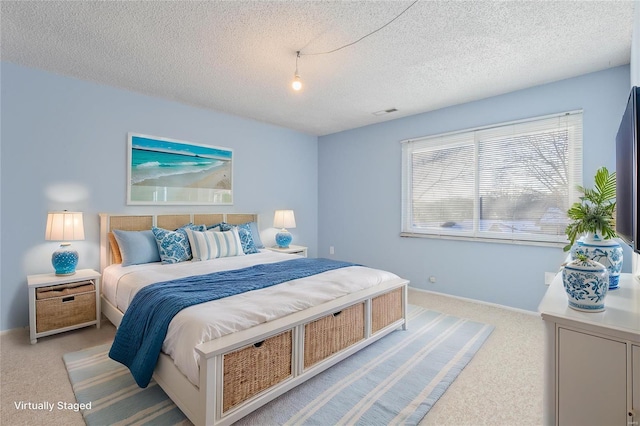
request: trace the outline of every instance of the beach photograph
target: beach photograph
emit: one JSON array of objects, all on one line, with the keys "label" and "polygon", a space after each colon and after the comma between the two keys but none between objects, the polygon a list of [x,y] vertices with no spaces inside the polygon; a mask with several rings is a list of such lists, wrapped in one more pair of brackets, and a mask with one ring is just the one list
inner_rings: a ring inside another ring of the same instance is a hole
[{"label": "beach photograph", "polygon": [[129,134],[128,204],[232,204],[232,167],[233,153],[231,149],[197,144],[138,134]]}]

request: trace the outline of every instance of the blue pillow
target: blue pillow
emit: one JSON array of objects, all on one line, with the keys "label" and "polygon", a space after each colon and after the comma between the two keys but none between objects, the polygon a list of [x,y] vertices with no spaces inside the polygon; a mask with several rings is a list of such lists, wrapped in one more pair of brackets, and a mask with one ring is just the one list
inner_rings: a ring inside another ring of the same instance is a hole
[{"label": "blue pillow", "polygon": [[229,224],[225,222],[220,222],[220,223],[212,225],[207,227],[206,230],[208,230],[216,232],[223,232],[230,231],[234,226]]},{"label": "blue pillow", "polygon": [[112,230],[118,245],[122,258],[122,266],[127,266],[161,261],[160,256],[154,235],[151,230],[141,231],[134,231]]},{"label": "blue pillow", "polygon": [[229,224],[225,222],[221,222],[218,226],[219,226],[222,232],[230,231],[234,226]]},{"label": "blue pillow", "polygon": [[249,222],[245,224],[237,225],[237,228],[241,243],[243,252],[246,254],[251,254],[260,252],[255,245]]},{"label": "blue pillow", "polygon": [[248,224],[251,230],[252,237],[256,248],[259,249],[263,249],[264,245],[261,240],[259,231],[256,222],[249,222],[246,224]]},{"label": "blue pillow", "polygon": [[153,227],[152,231],[156,241],[160,259],[163,264],[171,264],[186,261],[191,259],[192,255],[188,237],[185,229],[189,229],[202,232],[206,230],[206,226],[200,225],[187,224],[174,231],[170,231],[162,228]]}]

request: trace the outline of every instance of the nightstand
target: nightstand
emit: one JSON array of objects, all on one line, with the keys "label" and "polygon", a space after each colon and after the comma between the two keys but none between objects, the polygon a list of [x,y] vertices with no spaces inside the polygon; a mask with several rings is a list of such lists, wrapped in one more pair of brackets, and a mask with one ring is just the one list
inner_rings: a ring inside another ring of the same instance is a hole
[{"label": "nightstand", "polygon": [[57,276],[53,273],[33,275],[28,275],[30,339],[32,344],[36,343],[38,338],[83,327],[94,325],[100,329],[100,273],[90,269],[77,270],[75,274],[67,276]]},{"label": "nightstand", "polygon": [[303,246],[291,245],[287,248],[281,248],[277,246],[271,247],[266,247],[267,250],[270,250],[276,252],[291,254],[295,254],[306,258],[307,256],[307,247]]}]

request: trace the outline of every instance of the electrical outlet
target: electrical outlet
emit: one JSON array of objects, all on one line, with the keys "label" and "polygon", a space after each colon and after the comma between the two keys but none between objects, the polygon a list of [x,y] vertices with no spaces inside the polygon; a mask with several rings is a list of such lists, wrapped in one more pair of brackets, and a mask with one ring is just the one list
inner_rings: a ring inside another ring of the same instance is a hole
[{"label": "electrical outlet", "polygon": [[334,246],[330,246],[329,249],[329,254],[331,255],[335,254],[335,251]]},{"label": "electrical outlet", "polygon": [[429,280],[430,283],[436,283],[436,277],[434,276],[429,276],[428,280]]}]

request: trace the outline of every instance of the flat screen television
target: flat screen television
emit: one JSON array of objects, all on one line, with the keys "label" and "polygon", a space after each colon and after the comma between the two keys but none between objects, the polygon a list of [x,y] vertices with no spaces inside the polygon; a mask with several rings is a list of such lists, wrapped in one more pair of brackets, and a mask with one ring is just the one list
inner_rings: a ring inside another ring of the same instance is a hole
[{"label": "flat screen television", "polygon": [[617,180],[616,207],[616,232],[621,239],[631,246],[635,252],[640,253],[640,222],[639,217],[640,213],[638,193],[640,186],[638,171],[638,166],[640,162],[639,142],[640,130],[640,91],[637,87],[633,87],[616,137],[616,176]]}]

